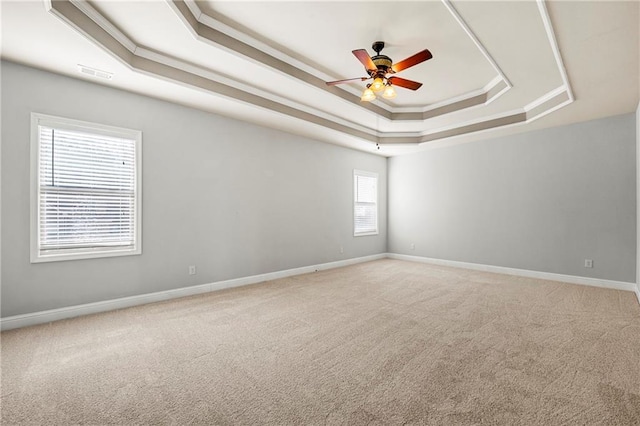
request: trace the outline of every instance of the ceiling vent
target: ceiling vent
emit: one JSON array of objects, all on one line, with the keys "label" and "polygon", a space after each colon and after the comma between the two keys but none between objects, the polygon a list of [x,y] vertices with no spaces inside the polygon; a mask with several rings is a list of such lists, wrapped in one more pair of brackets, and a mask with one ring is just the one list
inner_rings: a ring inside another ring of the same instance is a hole
[{"label": "ceiling vent", "polygon": [[111,80],[113,77],[113,73],[108,72],[78,64],[78,68],[79,72],[93,77],[100,78],[108,80]]}]

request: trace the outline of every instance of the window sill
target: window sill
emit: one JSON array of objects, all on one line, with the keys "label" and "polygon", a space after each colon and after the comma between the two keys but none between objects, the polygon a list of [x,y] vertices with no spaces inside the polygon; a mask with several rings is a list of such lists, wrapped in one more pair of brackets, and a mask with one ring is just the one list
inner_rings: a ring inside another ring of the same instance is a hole
[{"label": "window sill", "polygon": [[363,236],[379,235],[378,234],[380,233],[377,231],[372,231],[370,232],[364,232],[354,233],[354,237]]},{"label": "window sill", "polygon": [[30,263],[39,263],[63,261],[88,259],[92,259],[110,257],[136,255],[141,255],[141,248],[137,248],[135,249],[105,249],[90,251],[72,252],[64,253],[46,254],[32,253]]}]

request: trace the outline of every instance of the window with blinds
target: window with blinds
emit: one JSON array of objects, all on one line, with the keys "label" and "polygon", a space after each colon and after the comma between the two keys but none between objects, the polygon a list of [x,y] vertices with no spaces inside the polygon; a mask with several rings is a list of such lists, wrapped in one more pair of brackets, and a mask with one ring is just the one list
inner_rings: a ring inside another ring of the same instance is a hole
[{"label": "window with blinds", "polygon": [[377,195],[377,188],[378,176],[376,173],[354,170],[354,236],[365,235],[372,235],[378,233],[378,218]]},{"label": "window with blinds", "polygon": [[32,199],[32,262],[75,259],[134,254],[140,254],[140,154],[141,136],[140,132],[36,114],[32,115],[33,134],[32,149],[33,173],[34,179]]}]

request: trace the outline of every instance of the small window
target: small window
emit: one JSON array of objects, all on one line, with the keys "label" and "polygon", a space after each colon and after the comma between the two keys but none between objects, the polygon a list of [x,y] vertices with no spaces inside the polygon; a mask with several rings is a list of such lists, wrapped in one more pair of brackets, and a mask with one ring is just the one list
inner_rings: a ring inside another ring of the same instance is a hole
[{"label": "small window", "polygon": [[376,173],[354,170],[354,236],[378,234],[378,218],[377,195],[377,188],[378,176]]},{"label": "small window", "polygon": [[141,254],[141,132],[32,113],[31,160],[31,263],[40,262]]}]

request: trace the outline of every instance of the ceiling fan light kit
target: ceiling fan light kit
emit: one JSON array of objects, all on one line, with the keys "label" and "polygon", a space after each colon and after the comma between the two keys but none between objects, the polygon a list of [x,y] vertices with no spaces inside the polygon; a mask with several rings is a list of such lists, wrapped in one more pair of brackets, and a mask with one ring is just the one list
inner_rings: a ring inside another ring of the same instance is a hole
[{"label": "ceiling fan light kit", "polygon": [[365,81],[373,78],[373,83],[368,83],[361,97],[361,101],[365,101],[369,102],[376,99],[375,93],[383,92],[382,96],[387,99],[392,99],[397,96],[393,85],[416,91],[423,85],[421,83],[405,79],[391,75],[423,62],[433,57],[430,51],[426,49],[395,64],[389,57],[380,53],[386,44],[382,41],[377,41],[372,44],[372,48],[377,54],[371,58],[365,49],[359,49],[351,51],[364,66],[369,77],[361,77],[349,79],[327,82],[326,85],[335,85],[355,81]]},{"label": "ceiling fan light kit", "polygon": [[385,86],[385,84],[382,78],[378,77],[376,77],[371,85],[371,89],[375,92],[379,92],[383,90]]},{"label": "ceiling fan light kit", "polygon": [[389,82],[385,87],[383,95],[383,97],[387,99],[391,99],[395,98],[397,94],[396,93],[394,88],[393,87]]},{"label": "ceiling fan light kit", "polygon": [[365,89],[361,97],[361,101],[371,101],[375,100],[376,97],[373,90],[371,88],[369,83]]}]

